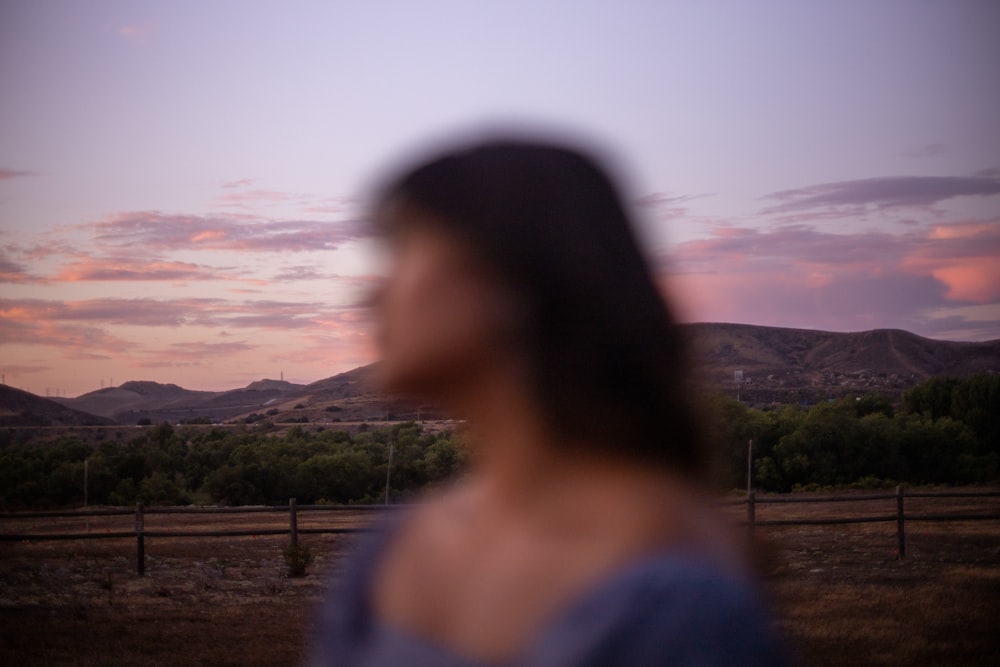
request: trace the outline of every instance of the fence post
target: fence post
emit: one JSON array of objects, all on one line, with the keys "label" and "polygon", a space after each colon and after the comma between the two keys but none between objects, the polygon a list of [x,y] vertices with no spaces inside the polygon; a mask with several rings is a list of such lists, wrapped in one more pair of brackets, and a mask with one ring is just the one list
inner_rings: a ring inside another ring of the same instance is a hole
[{"label": "fence post", "polygon": [[293,549],[297,547],[298,541],[297,518],[297,503],[296,498],[290,498],[289,501],[290,529],[290,545]]},{"label": "fence post", "polygon": [[135,521],[135,529],[137,541],[137,575],[144,576],[145,569],[144,558],[144,506],[142,502],[137,502],[136,506]]},{"label": "fence post", "polygon": [[747,494],[747,517],[748,529],[751,535],[753,535],[755,523],[755,492],[752,491]]},{"label": "fence post", "polygon": [[904,514],[904,495],[903,486],[896,486],[897,514],[897,560],[905,560],[905,537]]}]

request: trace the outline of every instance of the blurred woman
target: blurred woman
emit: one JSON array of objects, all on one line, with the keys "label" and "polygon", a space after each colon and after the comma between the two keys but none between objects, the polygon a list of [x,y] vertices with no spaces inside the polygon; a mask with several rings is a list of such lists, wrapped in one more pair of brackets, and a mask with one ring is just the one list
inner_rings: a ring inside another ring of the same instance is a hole
[{"label": "blurred woman", "polygon": [[739,548],[713,510],[702,486],[707,457],[687,378],[689,360],[683,338],[646,265],[615,185],[593,160],[571,148],[517,140],[497,140],[456,149],[405,172],[386,187],[377,201],[375,219],[391,250],[391,270],[375,301],[382,358],[381,387],[445,406],[466,421],[474,448],[469,473],[382,528],[355,556],[326,602],[313,657],[316,665],[781,665],[781,650]]}]

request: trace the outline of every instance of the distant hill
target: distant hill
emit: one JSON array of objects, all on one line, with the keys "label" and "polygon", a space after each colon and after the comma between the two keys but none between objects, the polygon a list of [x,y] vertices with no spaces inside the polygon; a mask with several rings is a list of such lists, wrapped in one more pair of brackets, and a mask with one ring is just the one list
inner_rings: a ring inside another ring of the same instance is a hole
[{"label": "distant hill", "polygon": [[[735,324],[706,323],[685,325],[697,354],[696,372],[706,386],[733,393],[739,390],[742,399],[754,403],[813,401],[823,398],[861,392],[879,392],[896,395],[934,376],[949,375],[963,376],[983,372],[1000,372],[1000,340],[981,342],[957,342],[933,340],[900,330],[880,330],[846,333]],[[735,374],[742,370],[743,382],[738,384]]]},{"label": "distant hill", "polygon": [[[972,343],[931,340],[899,329],[846,333],[735,324],[706,323],[684,325],[696,354],[695,372],[706,389],[725,392],[757,406],[778,403],[810,403],[850,393],[880,392],[894,397],[933,376],[1000,372],[1000,340]],[[386,419],[442,418],[441,411],[377,392],[372,385],[378,364],[371,364],[306,385],[268,379],[256,381],[245,387],[223,392],[192,391],[175,385],[138,380],[73,398],[42,399],[20,392],[49,406],[20,409],[18,401],[4,397],[2,419],[22,419],[21,414],[52,415],[51,419],[78,420],[58,423],[81,423],[104,416],[122,424],[134,424],[141,419],[176,422],[195,419],[211,421],[327,423],[341,421],[380,421]],[[60,404],[73,410],[57,418],[52,410]]]},{"label": "distant hill", "polygon": [[53,399],[63,405],[79,410],[111,418],[120,423],[135,424],[138,419],[145,417],[161,421],[169,418],[160,414],[170,412],[172,405],[184,403],[197,404],[216,395],[216,392],[191,391],[174,384],[165,384],[149,381],[130,381],[115,387],[108,387],[93,391],[74,398],[63,398]]},{"label": "distant hill", "polygon": [[154,423],[163,421],[178,422],[184,420],[203,418],[212,421],[221,421],[259,407],[293,392],[303,385],[266,379],[252,383],[245,388],[221,392],[198,391],[186,389],[174,384],[165,384],[149,381],[131,381],[115,387],[101,389],[73,398],[53,399],[68,407],[108,417],[121,424],[134,424],[141,420],[147,419]]},{"label": "distant hill", "polygon": [[109,425],[115,423],[111,419],[66,407],[52,400],[40,397],[25,391],[4,385],[0,385],[0,426],[68,426],[91,425]]}]

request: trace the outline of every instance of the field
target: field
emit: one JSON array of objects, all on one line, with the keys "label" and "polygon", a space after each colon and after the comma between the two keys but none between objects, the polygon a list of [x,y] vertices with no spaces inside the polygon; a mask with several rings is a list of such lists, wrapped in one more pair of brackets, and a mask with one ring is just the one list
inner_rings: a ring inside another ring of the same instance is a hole
[{"label": "field", "polygon": [[[12,665],[214,665],[299,665],[303,659],[314,608],[357,538],[352,535],[302,535],[299,540],[313,549],[316,559],[305,578],[287,578],[281,551],[288,537],[192,538],[146,538],[146,577],[136,576],[135,539],[83,540],[48,542],[0,542],[0,663]],[[897,561],[895,523],[819,526],[757,526],[756,541],[765,586],[773,600],[781,627],[804,665],[993,665],[1000,654],[1000,521],[907,523],[907,559]],[[242,515],[146,515],[146,530],[266,529],[287,527],[286,513]],[[757,505],[757,520],[892,514],[895,501],[791,505]],[[1000,509],[999,498],[907,499],[907,513],[997,513]],[[0,521],[4,531],[61,532],[88,530],[82,518]],[[338,512],[301,514],[299,528],[339,523],[358,526],[372,516]],[[133,517],[91,517],[89,531],[130,530]]]}]

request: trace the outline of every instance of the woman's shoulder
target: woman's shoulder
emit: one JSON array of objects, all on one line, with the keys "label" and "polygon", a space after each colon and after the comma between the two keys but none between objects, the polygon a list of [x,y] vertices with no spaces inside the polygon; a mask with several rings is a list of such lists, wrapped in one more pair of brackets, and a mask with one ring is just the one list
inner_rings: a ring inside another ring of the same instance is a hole
[{"label": "woman's shoulder", "polygon": [[676,664],[685,665],[783,665],[787,663],[783,646],[773,625],[773,617],[763,595],[753,580],[720,567],[693,552],[667,551],[646,557],[618,570],[578,601],[542,635],[527,657],[526,664],[619,665]]},{"label": "woman's shoulder", "polygon": [[[638,665],[659,664],[702,665],[783,665],[788,663],[765,599],[752,580],[719,567],[694,552],[668,551],[647,556],[615,571],[582,596],[539,633],[514,664],[526,665]],[[469,664],[446,651],[384,626],[372,614],[369,592],[377,558],[392,533],[394,522],[388,522],[364,538],[328,596],[315,646],[314,664],[356,664],[380,655],[393,657],[389,660],[375,660],[375,664],[391,664],[403,656],[415,664]]]}]

